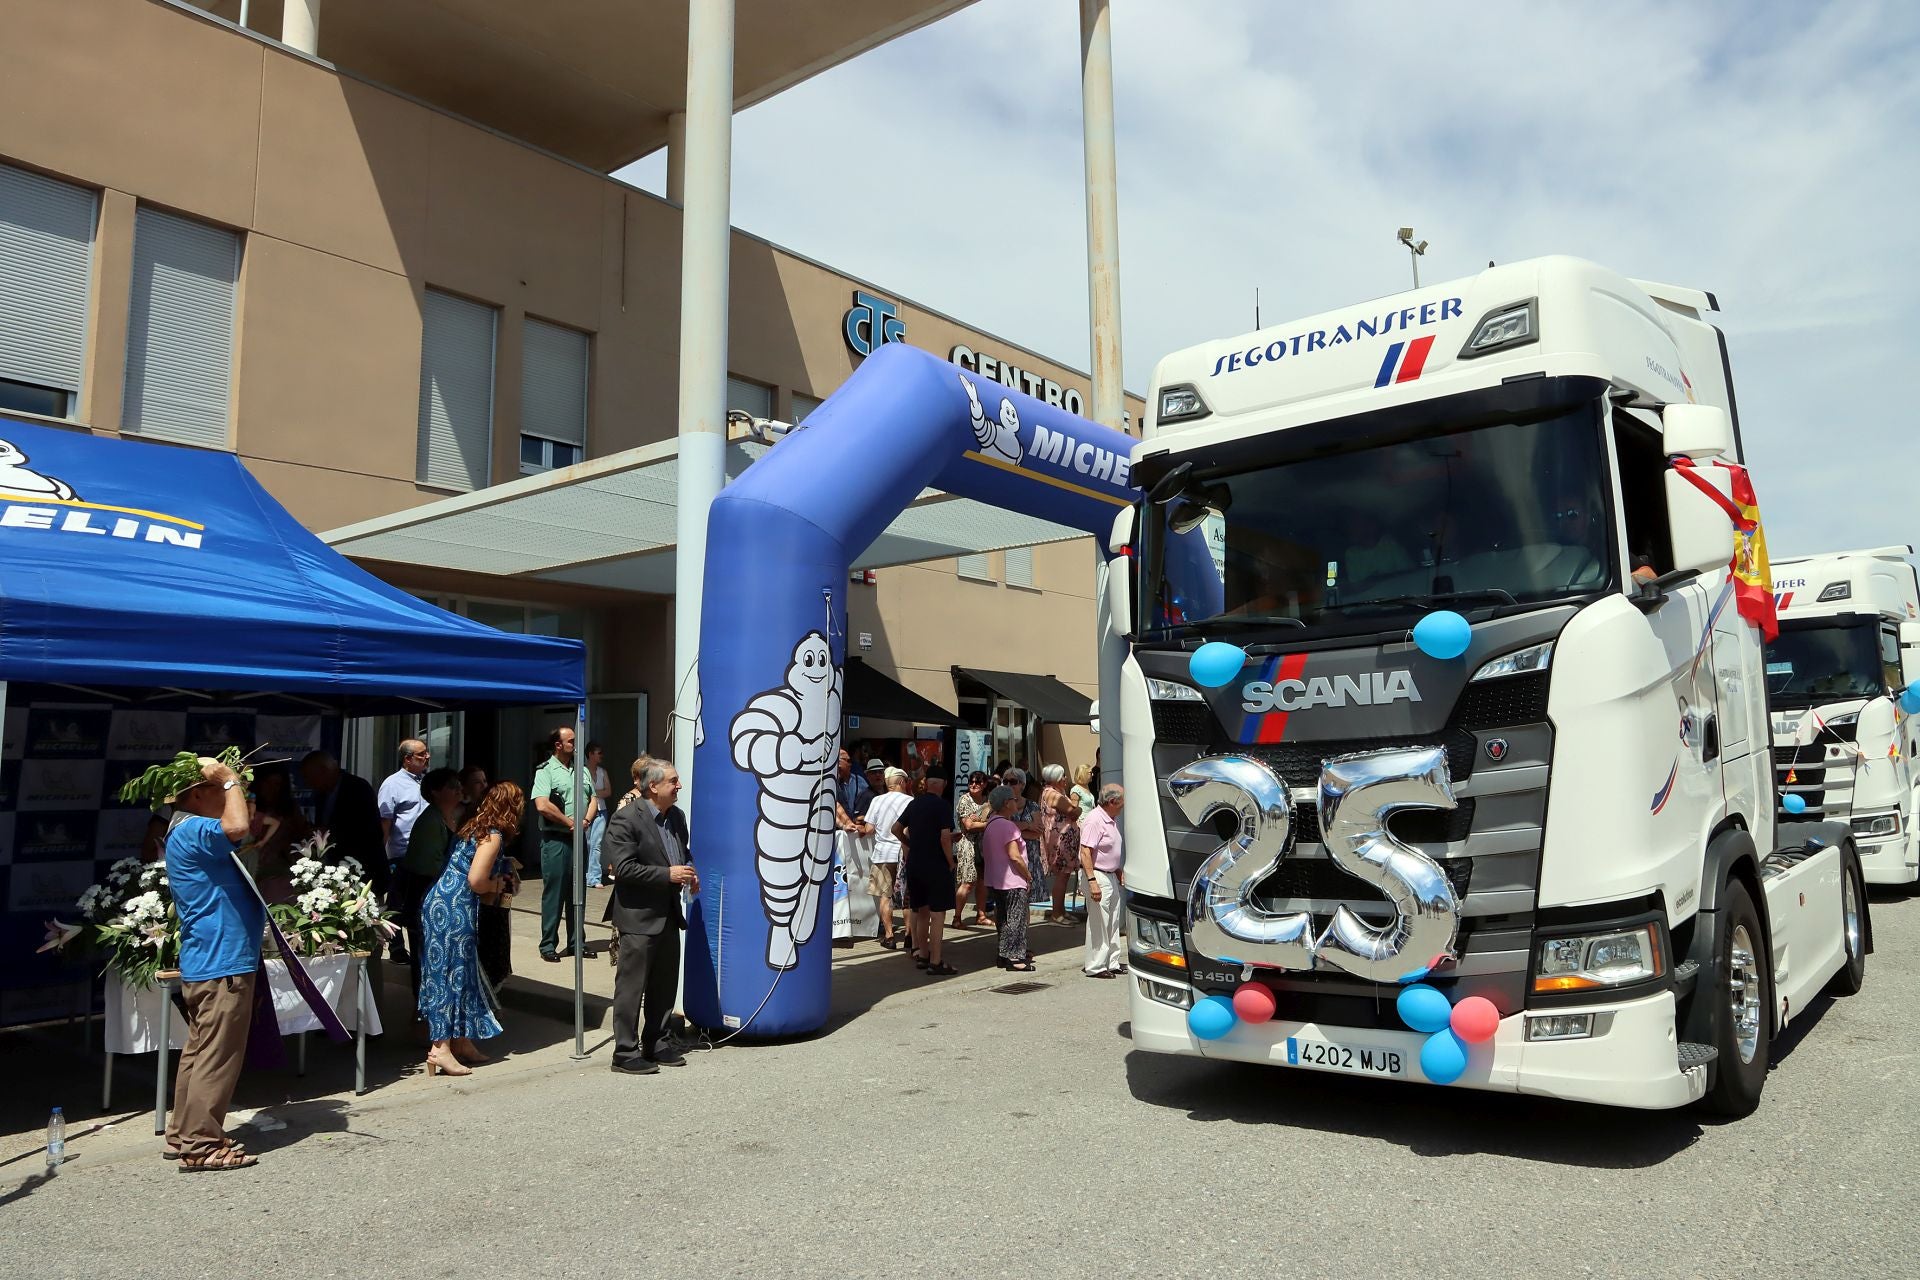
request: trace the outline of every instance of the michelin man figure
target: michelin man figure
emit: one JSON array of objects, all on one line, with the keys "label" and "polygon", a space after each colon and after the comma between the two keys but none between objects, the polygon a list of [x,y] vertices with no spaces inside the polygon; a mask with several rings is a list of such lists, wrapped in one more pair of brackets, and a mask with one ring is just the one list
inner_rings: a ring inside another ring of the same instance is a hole
[{"label": "michelin man figure", "polygon": [[808,633],[794,648],[784,684],[756,695],[732,722],[729,735],[735,767],[755,774],[759,784],[759,819],[754,832],[763,907],[770,922],[767,962],[775,971],[794,967],[800,947],[810,939],[818,921],[820,892],[832,872],[836,831],[834,766],[838,756],[843,674],[834,666],[827,638],[817,630]]},{"label": "michelin man figure", "polygon": [[0,438],[0,495],[25,497],[51,498],[69,501],[75,498],[74,492],[64,481],[37,473],[23,465],[30,460],[18,447],[6,440]]},{"label": "michelin man figure", "polygon": [[960,380],[970,404],[970,422],[977,450],[987,456],[1018,467],[1023,460],[1023,450],[1019,438],[1020,424],[1016,408],[1010,398],[1002,397],[997,419],[991,419],[986,414],[977,390],[971,380],[961,375]]}]

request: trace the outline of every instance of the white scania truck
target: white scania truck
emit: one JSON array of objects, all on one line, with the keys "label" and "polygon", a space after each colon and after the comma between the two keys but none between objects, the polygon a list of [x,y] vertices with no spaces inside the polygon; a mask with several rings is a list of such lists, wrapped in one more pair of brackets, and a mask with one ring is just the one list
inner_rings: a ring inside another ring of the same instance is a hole
[{"label": "white scania truck", "polygon": [[1920,882],[1920,773],[1913,759],[1920,746],[1920,718],[1903,714],[1895,700],[1907,683],[1920,679],[1920,587],[1907,545],[1775,561],[1773,586],[1781,633],[1766,651],[1766,671],[1776,774],[1782,798],[1796,794],[1805,806],[1801,816],[1850,825],[1867,883],[1910,885]]},{"label": "white scania truck", "polygon": [[[1729,372],[1710,294],[1630,280],[1573,258],[1545,258],[1188,349],[1160,362],[1134,467],[1148,496],[1115,522],[1107,627],[1128,639],[1120,688],[1134,1049],[1438,1083],[1421,1056],[1432,1037],[1401,1020],[1395,996],[1418,978],[1453,1004],[1482,995],[1499,1015],[1489,1037],[1468,1044],[1456,1085],[1645,1108],[1702,1104],[1735,1115],[1758,1105],[1773,1037],[1829,983],[1848,993],[1860,985],[1871,937],[1859,860],[1846,827],[1777,819],[1760,633],[1739,611],[1733,522],[1682,470],[1726,494],[1740,451]],[[1245,651],[1237,675],[1209,689],[1193,664],[1198,647],[1218,640]],[[1188,1015],[1244,989],[1266,989],[1225,1030]],[[1411,638],[1423,617],[1451,625],[1465,652]]]}]

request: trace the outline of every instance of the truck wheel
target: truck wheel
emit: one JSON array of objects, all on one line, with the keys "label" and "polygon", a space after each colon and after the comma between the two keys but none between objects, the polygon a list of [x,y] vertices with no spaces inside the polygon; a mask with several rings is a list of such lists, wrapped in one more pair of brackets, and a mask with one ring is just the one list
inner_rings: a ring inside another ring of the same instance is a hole
[{"label": "truck wheel", "polygon": [[1830,979],[1827,990],[1834,995],[1852,995],[1860,991],[1864,982],[1867,934],[1867,902],[1863,877],[1856,853],[1849,845],[1842,848],[1842,931],[1845,959],[1843,967]]},{"label": "truck wheel", "polygon": [[1716,981],[1700,995],[1712,1001],[1713,1046],[1718,1050],[1712,1086],[1700,1101],[1704,1110],[1735,1118],[1751,1114],[1759,1104],[1769,1065],[1772,1011],[1771,1004],[1770,957],[1759,915],[1744,882],[1732,880],[1721,895],[1722,932],[1718,948]]}]

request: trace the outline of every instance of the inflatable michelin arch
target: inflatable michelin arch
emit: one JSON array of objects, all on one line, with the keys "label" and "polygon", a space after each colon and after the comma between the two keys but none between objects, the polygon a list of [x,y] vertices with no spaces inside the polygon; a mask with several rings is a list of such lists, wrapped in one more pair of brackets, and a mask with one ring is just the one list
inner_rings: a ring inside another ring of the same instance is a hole
[{"label": "inflatable michelin arch", "polygon": [[875,350],[842,388],[719,495],[710,510],[700,649],[701,740],[696,750],[695,853],[703,887],[689,925],[685,1007],[694,1023],[765,1038],[810,1032],[825,1023],[829,1005],[831,889],[835,827],[833,772],[840,741],[847,588],[851,563],[925,487],[1035,515],[1106,539],[1116,514],[1139,496],[1128,476],[1132,439],[896,342]]}]

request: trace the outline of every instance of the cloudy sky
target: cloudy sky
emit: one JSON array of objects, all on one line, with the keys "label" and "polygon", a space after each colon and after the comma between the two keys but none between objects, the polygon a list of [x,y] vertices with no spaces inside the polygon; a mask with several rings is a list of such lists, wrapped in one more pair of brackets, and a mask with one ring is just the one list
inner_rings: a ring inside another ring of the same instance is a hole
[{"label": "cloudy sky", "polygon": [[[1421,272],[1429,283],[1541,253],[1576,253],[1633,275],[1714,290],[1724,310],[1745,437],[1775,554],[1919,541],[1920,447],[1910,400],[1920,248],[1920,7],[1909,3],[1535,3],[1308,5],[1237,0],[1114,0],[1124,344],[1128,388],[1142,392],[1161,353],[1252,327],[1255,285],[1268,324],[1407,288],[1409,263],[1393,232],[1408,223],[1432,243]],[[1081,369],[1088,359],[1077,6],[1069,0],[982,0],[970,8],[745,112],[735,121],[735,224]],[[622,176],[659,191],[665,159],[654,156]]]}]

